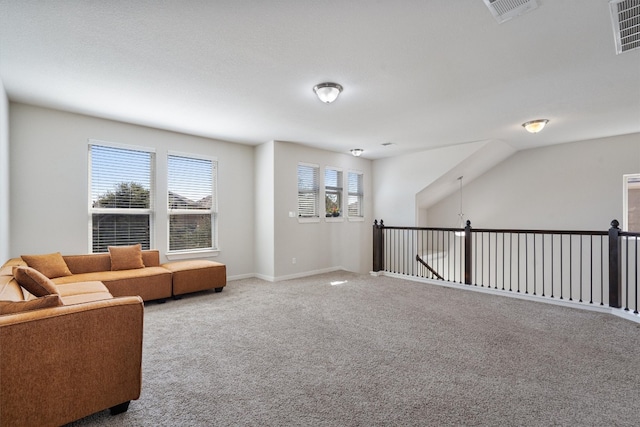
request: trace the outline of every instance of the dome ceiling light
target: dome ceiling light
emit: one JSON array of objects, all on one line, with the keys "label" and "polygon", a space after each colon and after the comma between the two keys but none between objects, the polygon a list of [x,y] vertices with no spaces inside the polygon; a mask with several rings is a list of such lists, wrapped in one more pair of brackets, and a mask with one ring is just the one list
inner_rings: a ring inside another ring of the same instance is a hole
[{"label": "dome ceiling light", "polygon": [[357,149],[351,149],[350,151],[353,156],[357,157],[361,156],[364,151],[364,150],[360,148],[355,148]]},{"label": "dome ceiling light", "polygon": [[334,102],[343,89],[343,87],[337,83],[325,82],[314,86],[313,90],[321,101],[328,104]]},{"label": "dome ceiling light", "polygon": [[548,119],[538,119],[536,120],[530,121],[522,124],[522,125],[528,132],[533,133],[537,133],[541,131],[546,125],[549,121]]}]

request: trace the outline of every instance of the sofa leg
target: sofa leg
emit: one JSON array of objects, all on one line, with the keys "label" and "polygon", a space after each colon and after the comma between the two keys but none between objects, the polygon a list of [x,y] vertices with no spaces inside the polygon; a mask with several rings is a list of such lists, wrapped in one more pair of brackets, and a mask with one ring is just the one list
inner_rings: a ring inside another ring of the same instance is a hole
[{"label": "sofa leg", "polygon": [[213,290],[217,293],[222,292],[223,288],[224,287],[218,287]]},{"label": "sofa leg", "polygon": [[110,412],[111,416],[126,412],[128,409],[130,402],[131,401],[127,401],[125,402],[117,405],[110,408]]},{"label": "sofa leg", "polygon": [[156,300],[158,304],[164,304],[166,301],[166,299],[162,298],[164,299],[160,299]]},{"label": "sofa leg", "polygon": [[182,299],[182,296],[180,295],[174,295],[172,296],[173,300],[178,300]]}]

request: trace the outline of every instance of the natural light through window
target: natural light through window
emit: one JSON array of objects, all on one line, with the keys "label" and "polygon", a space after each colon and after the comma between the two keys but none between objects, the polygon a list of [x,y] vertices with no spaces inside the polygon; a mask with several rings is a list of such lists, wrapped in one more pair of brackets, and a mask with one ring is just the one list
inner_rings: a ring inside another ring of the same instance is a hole
[{"label": "natural light through window", "polygon": [[213,159],[171,153],[168,157],[168,201],[169,223],[169,251],[192,251],[197,250],[216,249],[216,226],[217,206],[215,188],[217,172],[217,162]]},{"label": "natural light through window", "polygon": [[152,243],[154,187],[153,183],[155,154],[153,150],[140,147],[119,146],[115,144],[90,141],[89,148],[89,205],[91,237],[90,245],[92,253],[107,252],[109,246],[141,244],[143,249],[150,249]]}]

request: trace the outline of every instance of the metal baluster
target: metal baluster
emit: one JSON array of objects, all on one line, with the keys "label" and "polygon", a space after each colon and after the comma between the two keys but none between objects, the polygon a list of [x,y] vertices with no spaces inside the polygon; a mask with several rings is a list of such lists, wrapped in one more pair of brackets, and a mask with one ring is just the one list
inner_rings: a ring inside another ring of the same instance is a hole
[{"label": "metal baluster", "polygon": [[542,236],[542,295],[544,298],[545,294],[545,244],[545,237],[543,233]]},{"label": "metal baluster", "polygon": [[573,261],[572,251],[573,243],[573,235],[570,235],[569,244],[570,265],[569,266],[569,300],[572,301],[573,279],[572,281]]},{"label": "metal baluster", "polygon": [[554,234],[551,234],[551,259],[550,257],[551,265],[551,298],[554,298]]},{"label": "metal baluster", "polygon": [[636,309],[632,311],[634,314],[638,314],[638,237],[635,237],[634,239],[636,243],[636,248],[635,252],[636,256],[636,269],[635,267],[636,273]]},{"label": "metal baluster", "polygon": [[624,310],[629,312],[629,255],[629,239],[625,237],[625,252],[626,250],[625,258],[625,262],[626,266],[625,271],[626,269],[625,278],[625,306]]},{"label": "metal baluster", "polygon": [[536,236],[534,233],[533,238],[533,249],[534,255],[533,253],[534,258],[533,267],[533,275],[534,273],[533,280],[533,287],[534,287],[533,291],[533,295],[536,295],[537,279],[537,262],[536,241]]},{"label": "metal baluster", "polygon": [[593,235],[591,235],[590,238],[590,299],[589,303],[593,305]]}]

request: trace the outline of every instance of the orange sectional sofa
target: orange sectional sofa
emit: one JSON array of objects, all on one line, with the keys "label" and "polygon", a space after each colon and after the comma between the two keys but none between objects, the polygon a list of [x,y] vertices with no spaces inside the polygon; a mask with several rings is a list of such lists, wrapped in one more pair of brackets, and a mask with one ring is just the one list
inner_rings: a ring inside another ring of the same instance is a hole
[{"label": "orange sectional sofa", "polygon": [[130,247],[112,247],[112,253],[104,253],[77,255],[67,255],[53,254],[24,256],[9,260],[4,265],[28,265],[42,272],[58,286],[61,297],[75,303],[83,301],[78,295],[92,292],[87,282],[102,282],[107,288],[110,294],[115,297],[126,296],[140,296],[144,301],[159,300],[194,292],[212,289],[219,293],[226,285],[226,265],[208,260],[197,260],[177,261],[160,264],[159,250],[142,250]]},{"label": "orange sectional sofa", "polygon": [[[14,267],[25,270],[29,267],[6,264],[0,270],[0,426],[59,426],[109,408],[113,414],[126,411],[130,401],[139,398],[141,391],[141,373],[144,305],[140,296],[114,298],[101,282],[86,282],[84,289],[76,284],[67,285],[64,297],[59,294],[56,286],[43,275],[41,280],[48,280],[50,293],[33,295],[22,288],[13,275]],[[78,290],[78,294],[72,294],[72,288]]]},{"label": "orange sectional sofa", "polygon": [[180,261],[160,264],[158,250],[141,251],[139,247],[122,247],[105,254],[69,255],[54,254],[26,256],[9,260],[0,269],[0,425],[23,425],[56,426],[65,424],[105,409],[110,409],[113,414],[126,411],[130,401],[139,398],[141,390],[141,373],[144,301],[158,300],[207,289],[221,291],[226,284],[226,266],[210,261]]}]

